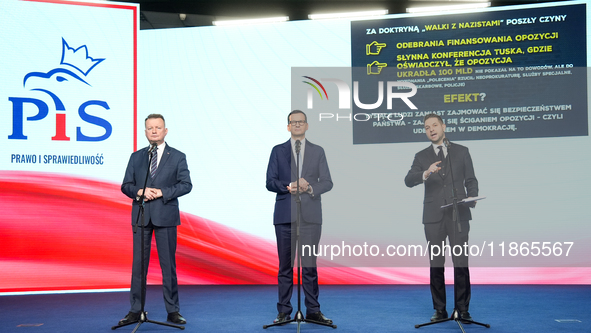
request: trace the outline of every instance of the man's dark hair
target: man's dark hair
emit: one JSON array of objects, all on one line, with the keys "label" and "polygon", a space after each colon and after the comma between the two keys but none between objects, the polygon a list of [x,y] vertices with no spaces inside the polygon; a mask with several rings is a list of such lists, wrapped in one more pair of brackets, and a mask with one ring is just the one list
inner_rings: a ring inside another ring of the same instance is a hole
[{"label": "man's dark hair", "polygon": [[424,116],[424,118],[423,122],[425,123],[428,119],[433,118],[437,118],[442,125],[443,123],[443,122],[442,118],[438,115],[434,113],[432,113]]},{"label": "man's dark hair", "polygon": [[149,119],[162,119],[164,123],[165,126],[165,121],[164,117],[160,114],[150,114],[146,117],[145,122]]},{"label": "man's dark hair", "polygon": [[290,112],[287,118],[288,122],[289,125],[290,123],[290,117],[291,115],[300,113],[304,115],[305,116],[305,120],[307,124],[307,116],[303,111],[299,110],[294,110]]}]

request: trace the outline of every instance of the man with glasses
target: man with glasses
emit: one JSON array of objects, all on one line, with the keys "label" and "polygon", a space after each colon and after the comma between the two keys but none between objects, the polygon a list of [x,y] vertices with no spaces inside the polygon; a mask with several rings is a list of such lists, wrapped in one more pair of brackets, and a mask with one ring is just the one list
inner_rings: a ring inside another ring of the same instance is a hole
[{"label": "man with glasses", "polygon": [[[266,188],[270,191],[277,193],[274,214],[274,221],[279,261],[278,278],[279,300],[277,304],[278,315],[274,321],[275,324],[290,321],[293,308],[290,301],[293,289],[293,269],[295,245],[297,179],[299,179],[299,188],[301,204],[300,227],[300,236],[301,244],[310,245],[310,249],[317,249],[321,234],[322,215],[321,208],[321,195],[331,190],[333,186],[325,154],[323,148],[308,141],[305,137],[308,126],[306,114],[299,110],[294,110],[288,116],[287,130],[291,133],[291,138],[286,142],[275,146],[272,150],[267,171]],[[306,313],[306,320],[314,321],[326,324],[332,324],[332,320],[328,319],[322,314],[318,300],[319,290],[315,256],[306,256],[307,252],[302,254],[302,283],[305,297]],[[299,171],[296,164],[297,155],[295,147],[299,147]]]}]

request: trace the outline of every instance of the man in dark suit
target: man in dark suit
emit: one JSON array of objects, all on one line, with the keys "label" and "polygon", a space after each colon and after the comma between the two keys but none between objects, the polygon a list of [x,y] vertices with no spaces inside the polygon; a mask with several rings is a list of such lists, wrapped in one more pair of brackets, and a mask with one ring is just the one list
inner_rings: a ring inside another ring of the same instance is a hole
[{"label": "man in dark suit", "polygon": [[[426,134],[432,144],[416,154],[412,165],[405,179],[405,183],[409,188],[423,183],[425,188],[423,214],[423,221],[426,238],[431,247],[430,252],[437,254],[432,248],[437,245],[443,254],[436,256],[430,256],[430,286],[435,312],[430,321],[434,321],[447,318],[444,270],[445,256],[442,246],[449,237],[449,245],[452,249],[457,245],[462,246],[462,254],[452,256],[454,267],[454,290],[455,308],[459,312],[460,318],[468,320],[472,319],[468,311],[471,294],[470,279],[468,265],[468,254],[465,250],[464,244],[468,243],[471,215],[469,207],[465,205],[458,205],[459,225],[453,222],[453,207],[441,208],[442,206],[453,202],[452,188],[456,188],[458,201],[468,197],[478,197],[478,183],[475,175],[471,158],[467,147],[452,143],[448,149],[444,143],[446,126],[437,114],[428,114],[424,119]],[[451,170],[455,182],[452,184]]]},{"label": "man in dark suit", "polygon": [[[139,321],[142,308],[140,293],[145,293],[145,284],[149,262],[152,234],[155,234],[157,247],[163,280],[163,290],[165,305],[168,315],[168,321],[178,324],[185,324],[186,320],[179,314],[178,285],[177,281],[175,256],[177,240],[177,227],[180,223],[180,216],[178,202],[178,197],[190,193],[192,185],[185,154],[169,146],[164,140],[167,133],[163,116],[158,114],[150,114],[145,121],[145,134],[151,146],[136,151],[131,155],[121,187],[123,193],[133,199],[132,210],[132,225],[136,223],[141,204],[140,200],[148,170],[151,172],[147,180],[144,203],[144,257],[145,262],[143,280],[141,278],[141,230],[134,230],[133,239],[133,258],[131,288],[130,293],[131,310],[118,324],[123,325]],[[150,154],[153,154],[152,162],[149,166]]]},{"label": "man in dark suit", "polygon": [[[277,193],[274,214],[274,221],[277,243],[279,261],[278,278],[279,300],[277,304],[278,314],[274,322],[279,323],[290,320],[293,308],[290,301],[293,289],[293,269],[295,245],[297,207],[296,202],[297,187],[296,181],[299,177],[299,188],[301,195],[301,220],[300,233],[301,245],[308,245],[313,249],[317,248],[320,240],[322,219],[321,200],[321,195],[331,190],[333,186],[325,154],[323,148],[306,140],[305,136],[308,126],[306,114],[299,110],[294,110],[288,116],[287,130],[292,133],[290,140],[273,148],[271,154],[267,171],[266,188],[270,191]],[[319,290],[315,256],[309,256],[306,251],[302,256],[302,283],[305,297],[306,313],[306,319],[332,325],[332,321],[322,314],[318,300]],[[299,141],[300,148],[300,171],[296,166],[296,149]]]}]

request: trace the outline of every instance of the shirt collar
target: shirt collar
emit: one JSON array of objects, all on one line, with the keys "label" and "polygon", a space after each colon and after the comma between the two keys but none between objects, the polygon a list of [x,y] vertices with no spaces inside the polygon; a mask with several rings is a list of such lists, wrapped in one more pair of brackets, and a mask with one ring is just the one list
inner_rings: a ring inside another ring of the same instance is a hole
[{"label": "shirt collar", "polygon": [[444,156],[448,155],[447,154],[447,147],[442,143],[443,144],[439,145],[432,143],[432,146],[435,153],[437,155],[439,151],[439,147],[441,146],[443,148]]}]

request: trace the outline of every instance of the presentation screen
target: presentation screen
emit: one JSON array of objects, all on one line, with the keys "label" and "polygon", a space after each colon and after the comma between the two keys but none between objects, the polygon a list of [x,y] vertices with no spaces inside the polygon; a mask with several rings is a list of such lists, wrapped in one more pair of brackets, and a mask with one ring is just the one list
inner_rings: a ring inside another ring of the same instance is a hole
[{"label": "presentation screen", "polygon": [[[182,223],[178,228],[177,271],[180,284],[274,284],[277,280],[277,255],[273,217],[275,194],[265,188],[266,172],[272,148],[289,140],[287,114],[295,108],[305,112],[310,126],[305,139],[324,148],[334,187],[322,196],[322,239],[317,249],[320,284],[421,284],[429,282],[429,258],[422,220],[424,185],[407,188],[404,181],[416,153],[431,145],[424,131],[423,117],[431,112],[442,116],[451,145],[463,145],[470,151],[482,198],[471,211],[469,251],[472,283],[590,284],[591,229],[585,209],[591,180],[584,171],[589,163],[588,31],[589,2],[576,1],[421,15],[400,14],[353,20],[299,21],[239,27],[205,27],[138,31],[138,6],[113,2],[57,1],[7,1],[0,11],[0,47],[5,65],[0,68],[0,106],[4,119],[1,126],[0,203],[4,211],[0,219],[0,293],[129,288],[132,257],[131,201],[119,190],[130,154],[149,145],[144,133],[144,119],[151,113],[163,114],[168,132],[166,143],[186,154],[194,190],[179,199]],[[162,283],[157,256],[153,245],[148,283]]]},{"label": "presentation screen", "polygon": [[[379,143],[424,142],[424,133],[421,118],[428,113],[437,113],[448,121],[447,132],[456,140],[483,140],[517,138],[532,138],[588,135],[586,83],[587,51],[581,46],[586,45],[586,25],[585,4],[561,6],[422,17],[400,18],[351,22],[352,67],[367,67],[367,71],[356,71],[353,79],[360,82],[359,96],[375,102],[376,83],[388,76],[394,81],[412,82],[419,89],[413,100],[418,109],[401,108],[405,122],[394,123],[395,130],[380,122],[354,121],[354,143]],[[353,104],[354,113],[366,113],[357,104]],[[387,111],[384,102],[378,111]]]}]

